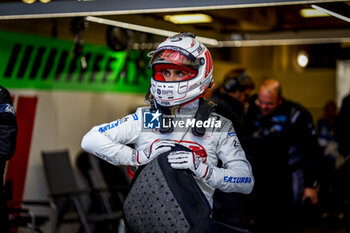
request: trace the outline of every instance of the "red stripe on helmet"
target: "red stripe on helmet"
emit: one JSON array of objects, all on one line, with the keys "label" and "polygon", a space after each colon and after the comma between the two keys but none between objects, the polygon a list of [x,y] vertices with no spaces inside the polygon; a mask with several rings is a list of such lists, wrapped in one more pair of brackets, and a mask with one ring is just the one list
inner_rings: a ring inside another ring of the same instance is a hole
[{"label": "red stripe on helmet", "polygon": [[205,53],[206,65],[205,77],[206,79],[213,67],[213,64],[211,55],[208,49]]}]

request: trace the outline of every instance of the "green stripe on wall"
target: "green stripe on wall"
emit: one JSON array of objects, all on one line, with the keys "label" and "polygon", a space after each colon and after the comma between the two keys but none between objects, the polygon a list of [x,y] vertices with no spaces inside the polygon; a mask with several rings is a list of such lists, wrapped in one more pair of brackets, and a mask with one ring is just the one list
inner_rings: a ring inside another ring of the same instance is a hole
[{"label": "green stripe on wall", "polygon": [[[73,50],[74,42],[56,39],[16,33],[0,31],[0,84],[8,88],[23,88],[32,89],[55,90],[89,91],[104,92],[128,92],[145,93],[149,85],[151,74],[146,65],[148,63],[147,56],[142,51],[127,51],[115,52],[103,46],[88,44],[84,44],[82,57],[74,59]],[[81,59],[85,57],[86,65],[85,70]]]}]

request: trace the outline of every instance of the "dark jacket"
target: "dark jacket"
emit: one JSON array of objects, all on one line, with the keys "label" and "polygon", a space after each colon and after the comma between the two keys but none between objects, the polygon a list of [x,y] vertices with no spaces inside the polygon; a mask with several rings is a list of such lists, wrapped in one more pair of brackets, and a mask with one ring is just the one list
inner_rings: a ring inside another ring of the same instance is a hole
[{"label": "dark jacket", "polygon": [[350,95],[349,95],[343,99],[341,109],[338,117],[338,121],[336,125],[336,139],[339,144],[339,153],[346,157],[350,155],[350,138],[349,134],[350,130]]},{"label": "dark jacket", "polygon": [[4,159],[7,160],[13,157],[15,151],[17,135],[17,128],[16,115],[13,106],[11,97],[8,91],[4,87],[0,86],[0,159]]},{"label": "dark jacket", "polygon": [[217,113],[231,120],[233,126],[235,130],[238,135],[243,121],[244,113],[244,108],[242,104],[236,99],[232,97],[227,94],[223,93],[218,89],[216,89],[213,93],[210,99],[212,101],[217,104],[216,108],[215,108]]},{"label": "dark jacket", "polygon": [[[285,197],[289,196],[295,201],[300,201],[304,187],[315,187],[319,177],[319,167],[322,156],[317,137],[316,131],[311,114],[303,107],[296,103],[283,99],[281,104],[274,112],[267,116],[262,116],[258,107],[254,104],[256,97],[252,100],[245,119],[244,134],[241,138],[242,145],[252,165],[257,188],[261,187],[264,193],[269,183],[272,189],[275,184],[281,185],[286,193]],[[299,170],[303,179],[299,184],[301,184],[297,191],[291,189],[293,180],[292,173]],[[259,186],[260,178],[263,183]],[[270,180],[267,184],[265,180]],[[291,197],[290,192],[294,192]],[[275,182],[270,183],[271,179]]]}]

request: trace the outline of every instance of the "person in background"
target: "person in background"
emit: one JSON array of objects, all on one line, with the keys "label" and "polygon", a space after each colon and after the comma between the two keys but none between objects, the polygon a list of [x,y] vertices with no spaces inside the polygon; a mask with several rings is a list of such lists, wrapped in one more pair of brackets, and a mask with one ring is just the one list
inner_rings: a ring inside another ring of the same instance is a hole
[{"label": "person in background", "polygon": [[252,79],[244,69],[239,68],[230,70],[225,76],[222,85],[215,90],[210,98],[213,102],[217,103],[216,112],[230,119],[237,134],[239,134],[239,130],[242,124],[244,116],[245,107],[250,96],[251,91],[254,89],[255,85]]},{"label": "person in background", "polygon": [[271,79],[267,79],[261,85],[257,96],[252,97],[242,130],[242,134],[241,138],[242,146],[246,151],[248,160],[252,163],[253,171],[256,181],[252,195],[254,200],[253,232],[288,232],[292,233],[301,232],[302,219],[300,219],[302,203],[307,199],[314,205],[318,203],[317,189],[318,185],[319,163],[321,156],[315,128],[311,114],[305,108],[298,104],[288,100],[282,97],[282,88],[278,81]]},{"label": "person in background", "polygon": [[7,232],[8,224],[8,215],[7,198],[5,194],[4,185],[4,177],[6,165],[7,161],[12,158],[15,152],[17,137],[17,128],[16,115],[13,106],[11,97],[9,91],[0,85],[0,232]]},{"label": "person in background", "polygon": [[[245,107],[248,101],[251,92],[255,86],[252,79],[245,69],[238,68],[236,69],[232,69],[226,73],[223,83],[212,93],[210,100],[216,103],[216,112],[231,120],[231,121],[239,138],[240,129],[243,123],[245,111]],[[251,203],[249,195],[245,195],[238,193],[226,193],[216,189],[214,195],[213,218],[221,222],[234,226],[236,226],[247,229],[250,227],[251,217],[251,212],[249,206]]]},{"label": "person in background", "polygon": [[336,126],[336,139],[339,145],[339,154],[343,157],[344,161],[340,171],[341,175],[340,175],[342,186],[344,196],[343,200],[345,205],[344,208],[344,220],[346,228],[346,233],[350,233],[350,218],[349,220],[350,212],[350,189],[348,184],[350,177],[350,133],[349,135],[350,129],[350,94],[343,99]]},{"label": "person in background", "polygon": [[326,103],[324,107],[324,112],[323,117],[318,120],[317,123],[318,141],[323,153],[322,162],[322,172],[320,178],[320,189],[319,193],[320,205],[323,217],[332,217],[338,214],[340,209],[338,208],[343,204],[339,203],[341,199],[338,192],[337,183],[337,177],[336,162],[339,154],[338,149],[338,144],[335,138],[335,130],[337,118],[337,108],[335,102],[331,100]]},{"label": "person in background", "polygon": [[337,119],[337,110],[336,105],[334,101],[329,101],[325,104],[324,108],[324,112],[323,117],[318,120],[317,123],[318,140],[321,147],[323,151],[324,156],[329,157],[333,160],[335,160],[337,156],[338,151],[337,150],[338,146],[335,139],[335,127]]}]

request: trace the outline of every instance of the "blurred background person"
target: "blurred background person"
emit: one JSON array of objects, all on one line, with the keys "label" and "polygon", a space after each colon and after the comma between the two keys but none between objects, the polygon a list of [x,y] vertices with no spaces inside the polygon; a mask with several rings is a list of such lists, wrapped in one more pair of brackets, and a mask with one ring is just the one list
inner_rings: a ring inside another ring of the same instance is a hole
[{"label": "blurred background person", "polygon": [[320,153],[316,132],[311,114],[303,107],[282,97],[282,89],[279,82],[272,79],[268,79],[263,82],[259,89],[258,95],[252,97],[245,119],[242,131],[241,142],[243,147],[246,151],[247,157],[252,164],[253,172],[256,179],[256,183],[252,195],[254,199],[253,222],[253,232],[290,232],[292,233],[301,232],[302,226],[301,211],[302,204],[305,200],[309,200],[313,204],[318,204],[318,197],[317,193]]},{"label": "blurred background person", "polygon": [[322,213],[322,217],[327,218],[331,217],[332,218],[337,216],[340,210],[340,206],[342,206],[340,195],[338,188],[339,187],[338,183],[336,166],[336,162],[339,154],[338,151],[338,144],[335,139],[335,130],[337,118],[337,108],[335,102],[331,100],[325,103],[323,115],[317,122],[318,141],[323,153],[322,161],[321,166],[322,172],[320,175],[320,189],[319,193],[320,205]]},{"label": "blurred background person", "polygon": [[342,157],[344,162],[341,167],[340,172],[340,176],[341,180],[340,181],[342,185],[344,197],[343,200],[345,205],[344,208],[344,212],[345,216],[344,220],[346,227],[346,232],[349,233],[350,231],[350,221],[349,217],[350,211],[350,189],[348,184],[350,176],[350,134],[349,136],[350,128],[350,94],[343,99],[337,122],[336,129],[336,139],[339,145],[339,152]]},{"label": "blurred background person", "polygon": [[13,106],[11,97],[9,91],[0,85],[0,232],[8,232],[8,215],[7,198],[5,194],[4,185],[4,176],[5,172],[6,164],[9,159],[13,157],[15,151],[17,136],[17,128],[16,115]]},{"label": "blurred background person", "polygon": [[238,134],[243,121],[244,113],[244,109],[248,101],[251,92],[255,87],[254,83],[252,79],[244,69],[240,68],[238,69],[232,69],[225,75],[223,83],[216,89],[214,91],[210,99],[217,104],[216,108],[216,112],[222,115],[231,120],[235,130]]},{"label": "blurred background person", "polygon": [[317,128],[319,145],[321,146],[323,153],[325,157],[330,157],[330,159],[334,162],[337,156],[338,152],[338,145],[335,139],[335,127],[337,119],[337,110],[336,105],[334,101],[329,101],[324,105],[324,110],[323,117],[318,120],[317,123]]},{"label": "blurred background person", "polygon": [[[238,136],[239,136],[239,132],[244,119],[245,108],[251,93],[255,86],[251,76],[247,73],[245,69],[239,68],[237,69],[233,69],[226,73],[223,83],[216,89],[214,91],[210,99],[217,104],[216,108],[216,112],[230,119]],[[237,193],[226,193],[216,189],[214,195],[213,218],[219,221],[233,226],[237,226],[243,228],[248,228],[251,221],[251,214],[249,206],[250,202],[250,196]]]}]

